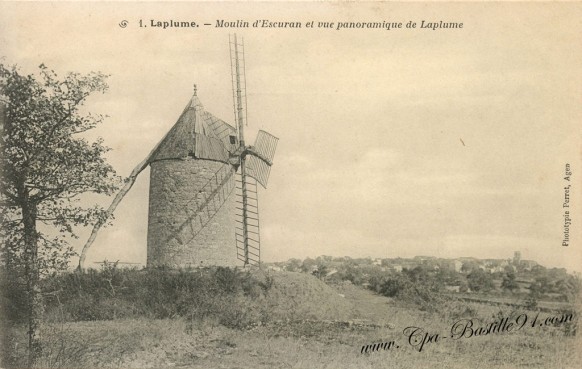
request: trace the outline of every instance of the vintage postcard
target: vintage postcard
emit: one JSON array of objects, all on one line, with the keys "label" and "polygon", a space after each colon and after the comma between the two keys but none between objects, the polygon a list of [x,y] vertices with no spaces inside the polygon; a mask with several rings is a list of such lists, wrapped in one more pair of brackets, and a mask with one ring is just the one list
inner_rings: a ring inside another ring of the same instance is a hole
[{"label": "vintage postcard", "polygon": [[0,2],[1,320],[0,368],[12,368],[578,368],[581,362],[579,325],[582,260],[582,42],[582,3],[574,2],[43,2]]}]

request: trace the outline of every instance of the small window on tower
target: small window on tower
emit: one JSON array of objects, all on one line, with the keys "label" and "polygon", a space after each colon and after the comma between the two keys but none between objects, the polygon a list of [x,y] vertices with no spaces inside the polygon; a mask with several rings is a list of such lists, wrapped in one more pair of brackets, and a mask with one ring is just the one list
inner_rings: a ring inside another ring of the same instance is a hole
[{"label": "small window on tower", "polygon": [[236,144],[236,136],[232,135],[228,136],[230,137],[230,144],[234,144],[232,145]]}]

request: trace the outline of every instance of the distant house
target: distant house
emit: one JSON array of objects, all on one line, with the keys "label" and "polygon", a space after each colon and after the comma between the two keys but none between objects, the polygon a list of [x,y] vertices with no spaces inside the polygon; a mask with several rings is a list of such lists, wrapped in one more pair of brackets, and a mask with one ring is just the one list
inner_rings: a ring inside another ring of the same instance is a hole
[{"label": "distant house", "polygon": [[338,271],[338,270],[334,268],[332,269],[331,269],[327,272],[326,277],[336,274]]},{"label": "distant house", "polygon": [[503,270],[508,270],[508,269],[513,272],[516,272],[517,270],[517,268],[513,265],[509,265]]},{"label": "distant house", "polygon": [[446,260],[443,264],[443,268],[457,272],[460,272],[463,264],[460,260],[455,259],[453,260]]},{"label": "distant house", "polygon": [[471,262],[471,261],[475,262],[479,261],[479,259],[472,257],[460,257],[457,259],[463,262]]},{"label": "distant house", "polygon": [[420,264],[427,266],[432,267],[436,266],[437,258],[432,256],[416,256],[412,259],[414,260],[413,262],[417,265],[422,265]]},{"label": "distant house", "polygon": [[435,260],[437,258],[433,256],[416,256],[412,259],[419,261],[431,260]]},{"label": "distant house", "polygon": [[538,263],[532,260],[522,260],[520,264],[523,268],[527,270],[531,270],[534,267],[538,265]]},{"label": "distant house", "polygon": [[456,258],[453,262],[454,269],[456,272],[460,272],[463,264],[460,260],[456,260]]},{"label": "distant house", "polygon": [[495,266],[490,269],[491,274],[492,273],[500,273],[505,271],[505,267],[501,266]]}]

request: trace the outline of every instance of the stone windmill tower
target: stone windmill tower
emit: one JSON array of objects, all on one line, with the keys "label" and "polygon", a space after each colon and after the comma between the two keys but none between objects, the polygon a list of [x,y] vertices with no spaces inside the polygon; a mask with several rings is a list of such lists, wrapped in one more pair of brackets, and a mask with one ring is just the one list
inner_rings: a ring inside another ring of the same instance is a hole
[{"label": "stone windmill tower", "polygon": [[231,154],[237,150],[236,129],[206,112],[195,93],[177,122],[161,142],[156,151],[150,158],[150,180],[147,249],[147,266],[175,266],[234,265],[236,261],[234,217],[233,213],[235,201],[233,195],[234,181],[233,170],[229,161]]},{"label": "stone windmill tower", "polygon": [[[246,86],[243,44],[238,42],[236,36],[230,41],[233,97],[236,128],[205,111],[197,95],[196,85],[193,95],[175,124],[144,160],[132,172],[125,186],[117,195],[107,212],[112,213],[143,170],[150,165],[150,183],[147,252],[147,267],[163,266],[176,267],[221,265],[232,266],[237,265],[237,260],[245,265],[258,264],[260,260],[260,237],[258,211],[257,182],[266,187],[278,139],[265,131],[259,131],[253,146],[246,146],[244,138],[244,127],[246,123]],[[94,240],[101,224],[97,224],[83,249],[79,263],[81,269],[88,249]]]}]

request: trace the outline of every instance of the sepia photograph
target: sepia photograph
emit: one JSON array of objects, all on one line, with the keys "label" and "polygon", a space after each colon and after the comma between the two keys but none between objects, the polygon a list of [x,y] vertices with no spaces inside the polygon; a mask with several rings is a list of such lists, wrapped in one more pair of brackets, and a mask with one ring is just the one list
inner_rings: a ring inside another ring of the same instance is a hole
[{"label": "sepia photograph", "polygon": [[582,2],[482,2],[110,1],[0,1],[0,368],[292,368],[297,369],[358,368],[579,368],[582,356],[579,322],[582,282]]}]

